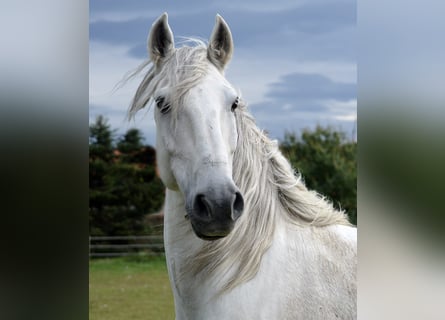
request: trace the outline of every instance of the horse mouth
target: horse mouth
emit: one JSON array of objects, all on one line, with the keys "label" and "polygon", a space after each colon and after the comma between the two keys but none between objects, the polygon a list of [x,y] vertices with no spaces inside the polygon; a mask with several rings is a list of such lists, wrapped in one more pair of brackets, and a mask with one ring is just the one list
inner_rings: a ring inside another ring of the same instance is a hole
[{"label": "horse mouth", "polygon": [[218,240],[224,238],[230,234],[233,229],[233,225],[231,223],[229,226],[225,226],[221,228],[209,228],[205,226],[200,225],[199,223],[195,224],[193,220],[191,222],[192,228],[194,232],[197,237],[203,240],[209,241],[213,241]]},{"label": "horse mouth", "polygon": [[227,236],[226,235],[224,236],[210,236],[200,235],[196,235],[203,240],[212,241],[218,240],[223,238]]}]

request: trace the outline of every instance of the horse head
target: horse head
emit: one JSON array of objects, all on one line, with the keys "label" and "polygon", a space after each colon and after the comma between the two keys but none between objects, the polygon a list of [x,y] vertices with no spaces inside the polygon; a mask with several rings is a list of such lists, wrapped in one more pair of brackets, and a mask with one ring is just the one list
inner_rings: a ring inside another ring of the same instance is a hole
[{"label": "horse head", "polygon": [[244,200],[232,177],[232,161],[238,141],[238,134],[236,124],[236,109],[240,102],[237,92],[224,77],[224,70],[231,58],[233,51],[233,43],[230,29],[224,20],[218,15],[208,46],[175,48],[173,35],[165,13],[154,22],[148,38],[148,53],[153,64],[152,87],[149,98],[155,102],[155,118],[157,134],[156,140],[158,164],[160,176],[167,188],[181,192],[184,196],[187,216],[196,235],[204,240],[214,240],[227,236],[233,228],[236,221],[243,212]]}]

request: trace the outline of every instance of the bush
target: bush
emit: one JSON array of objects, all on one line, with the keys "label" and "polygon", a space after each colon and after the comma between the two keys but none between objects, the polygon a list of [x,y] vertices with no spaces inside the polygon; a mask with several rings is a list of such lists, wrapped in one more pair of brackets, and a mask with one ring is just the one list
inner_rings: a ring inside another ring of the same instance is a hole
[{"label": "bush", "polygon": [[90,235],[98,236],[103,235],[111,236],[122,235],[132,235],[145,234],[147,230],[143,222],[145,216],[149,213],[155,212],[161,209],[164,198],[164,187],[156,174],[155,153],[154,148],[142,145],[142,134],[136,129],[130,129],[119,141],[116,148],[110,127],[103,117],[98,117],[96,123],[90,126],[89,190],[89,203]]},{"label": "bush", "polygon": [[281,146],[283,153],[287,156],[293,167],[299,171],[303,178],[308,188],[315,190],[332,201],[335,207],[346,211],[352,224],[357,224],[357,204],[356,200],[357,194],[356,190],[357,182],[357,164],[356,159],[357,143],[352,141],[347,141],[344,133],[336,131],[331,128],[323,128],[318,126],[314,131],[304,130],[300,138],[297,138],[296,134],[287,132]]}]

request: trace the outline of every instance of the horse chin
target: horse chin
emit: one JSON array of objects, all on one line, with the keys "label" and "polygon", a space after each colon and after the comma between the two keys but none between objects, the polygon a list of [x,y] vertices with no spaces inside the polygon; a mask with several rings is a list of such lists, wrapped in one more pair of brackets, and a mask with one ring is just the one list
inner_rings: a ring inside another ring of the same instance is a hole
[{"label": "horse chin", "polygon": [[191,225],[194,232],[197,237],[203,240],[209,241],[213,241],[218,240],[224,238],[229,235],[233,228],[233,227],[228,228],[220,229],[217,231],[212,228],[214,230],[204,230],[206,229],[201,227],[197,227],[192,221]]},{"label": "horse chin", "polygon": [[222,236],[209,236],[199,235],[197,234],[198,237],[203,240],[209,241],[213,241],[221,239],[227,236],[228,235]]}]

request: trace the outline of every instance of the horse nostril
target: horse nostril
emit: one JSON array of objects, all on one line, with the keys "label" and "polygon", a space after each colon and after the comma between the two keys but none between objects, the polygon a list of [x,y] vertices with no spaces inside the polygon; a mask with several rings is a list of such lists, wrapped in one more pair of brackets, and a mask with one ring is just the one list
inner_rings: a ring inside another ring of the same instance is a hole
[{"label": "horse nostril", "polygon": [[238,219],[241,215],[243,211],[244,207],[244,201],[242,196],[240,192],[236,192],[235,195],[235,199],[233,203],[232,212],[232,218],[234,221]]},{"label": "horse nostril", "polygon": [[194,205],[194,210],[199,216],[209,218],[211,217],[211,210],[204,194],[198,194],[197,196],[196,194]]}]

